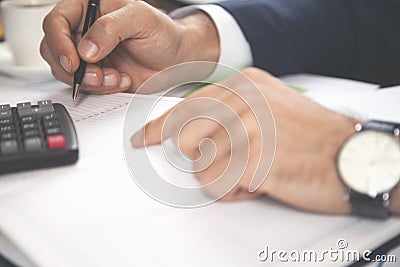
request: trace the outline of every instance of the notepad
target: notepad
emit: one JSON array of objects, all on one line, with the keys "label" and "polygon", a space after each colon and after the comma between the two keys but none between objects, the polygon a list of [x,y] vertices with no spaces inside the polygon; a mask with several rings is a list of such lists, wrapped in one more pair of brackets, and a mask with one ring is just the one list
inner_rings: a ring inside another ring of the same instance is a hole
[{"label": "notepad", "polygon": [[[198,209],[179,209],[166,206],[152,199],[139,189],[131,177],[124,163],[122,134],[124,114],[132,94],[119,94],[107,96],[82,96],[78,107],[71,103],[70,89],[37,95],[41,99],[48,98],[66,105],[76,123],[81,152],[79,163],[73,166],[3,176],[0,180],[0,233],[19,255],[9,252],[8,256],[13,256],[25,266],[63,267],[72,266],[229,266],[266,266],[258,258],[258,253],[267,245],[273,249],[297,250],[314,249],[318,251],[335,247],[338,239],[346,238],[350,248],[359,250],[375,248],[400,231],[400,218],[391,218],[383,222],[352,217],[319,215],[301,212],[266,198],[257,200],[237,202],[220,202]],[[157,109],[158,115],[180,101],[176,98],[163,98]],[[144,106],[157,96],[138,96]],[[400,112],[398,107],[394,107],[389,112],[396,117]],[[376,92],[372,89],[367,95],[373,100]],[[267,266],[281,266],[281,262],[273,262]],[[160,163],[163,157],[154,155]],[[396,89],[393,94],[399,95],[400,90]],[[136,125],[132,131],[144,125]],[[308,262],[297,266],[309,266]]]}]

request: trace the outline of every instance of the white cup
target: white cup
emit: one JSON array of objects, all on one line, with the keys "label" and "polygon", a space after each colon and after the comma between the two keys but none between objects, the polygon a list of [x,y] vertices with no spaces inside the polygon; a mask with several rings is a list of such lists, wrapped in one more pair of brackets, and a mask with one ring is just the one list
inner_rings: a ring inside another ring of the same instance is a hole
[{"label": "white cup", "polygon": [[45,66],[46,62],[42,58],[39,51],[41,39],[43,38],[44,34],[42,30],[42,22],[47,13],[49,13],[58,1],[59,0],[7,0],[1,2],[1,10],[5,40],[12,52],[16,64],[26,66]]}]

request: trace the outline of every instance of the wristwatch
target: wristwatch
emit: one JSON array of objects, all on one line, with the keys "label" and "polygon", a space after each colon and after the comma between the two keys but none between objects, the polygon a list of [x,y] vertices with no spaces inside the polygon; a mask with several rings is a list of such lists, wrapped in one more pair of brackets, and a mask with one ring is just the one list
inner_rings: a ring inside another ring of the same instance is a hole
[{"label": "wristwatch", "polygon": [[365,217],[379,218],[381,219],[386,218],[389,214],[388,208],[390,199],[390,195],[399,183],[400,179],[400,143],[399,139],[400,131],[400,124],[381,121],[374,120],[368,121],[363,125],[359,124],[355,126],[356,133],[346,140],[338,152],[336,160],[336,165],[339,176],[346,187],[346,193],[345,197],[350,203],[353,214]]}]

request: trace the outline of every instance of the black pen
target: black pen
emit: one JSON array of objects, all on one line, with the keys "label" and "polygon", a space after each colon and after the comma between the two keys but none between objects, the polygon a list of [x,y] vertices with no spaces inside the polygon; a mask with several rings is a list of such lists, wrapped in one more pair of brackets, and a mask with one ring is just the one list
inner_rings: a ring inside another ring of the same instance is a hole
[{"label": "black pen", "polygon": [[[93,24],[96,19],[97,15],[97,11],[99,6],[99,0],[89,0],[83,29],[82,36],[83,37],[88,30]],[[73,93],[72,95],[73,101],[75,101],[77,97],[79,90],[81,84],[86,70],[86,66],[87,64],[84,60],[80,59],[80,64],[78,69],[75,73],[74,76],[74,80]]]}]

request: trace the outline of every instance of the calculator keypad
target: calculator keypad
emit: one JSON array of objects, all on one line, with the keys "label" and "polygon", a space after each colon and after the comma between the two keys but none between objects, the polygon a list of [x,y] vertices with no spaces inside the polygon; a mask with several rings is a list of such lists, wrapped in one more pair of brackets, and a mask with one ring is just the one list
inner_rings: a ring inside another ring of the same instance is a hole
[{"label": "calculator keypad", "polygon": [[78,160],[78,144],[75,129],[72,121],[67,111],[63,105],[59,104],[53,104],[51,100],[44,100],[34,104],[30,102],[18,103],[15,108],[7,104],[0,105],[0,174],[9,172],[40,168],[72,164]]},{"label": "calculator keypad", "polygon": [[18,103],[16,108],[13,108],[9,105],[0,105],[0,145],[0,154],[9,154],[21,152],[36,152],[48,149],[52,150],[59,149],[64,149],[66,146],[65,138],[62,132],[55,112],[51,100],[46,100],[42,101],[39,101],[37,105],[34,105],[30,102]]},{"label": "calculator keypad", "polygon": [[[30,102],[18,103],[16,109],[16,114],[14,114],[16,121],[12,124],[12,118],[13,114],[7,113],[9,117],[4,116],[3,123],[0,127],[0,131],[2,134],[2,142],[4,149],[0,150],[1,153],[17,153],[19,147],[19,150],[27,152],[36,152],[44,150],[47,148],[51,150],[58,149],[62,149],[66,147],[65,140],[58,123],[57,116],[54,111],[52,100],[42,100],[44,101],[39,101],[37,105],[33,105]],[[13,110],[5,104],[2,109],[6,112]],[[14,144],[18,141],[22,142],[19,146]]]}]

